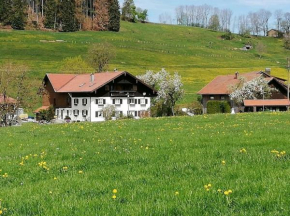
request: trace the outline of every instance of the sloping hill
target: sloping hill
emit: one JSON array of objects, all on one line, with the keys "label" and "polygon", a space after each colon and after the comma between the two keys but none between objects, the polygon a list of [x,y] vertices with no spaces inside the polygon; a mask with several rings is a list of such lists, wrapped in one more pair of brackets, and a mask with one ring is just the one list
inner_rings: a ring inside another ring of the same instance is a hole
[{"label": "sloping hill", "polygon": [[[64,58],[69,57],[74,57],[80,55],[85,58],[88,48],[91,44],[106,41],[114,45],[117,49],[117,56],[110,65],[110,69],[117,68],[121,70],[126,70],[135,74],[141,74],[150,69],[156,71],[163,67],[172,72],[177,71],[182,75],[186,91],[186,96],[183,102],[188,102],[192,101],[197,91],[204,85],[219,74],[223,74],[234,73],[235,71],[244,72],[255,70],[262,70],[266,67],[272,68],[272,72],[277,76],[286,77],[286,57],[290,56],[290,52],[284,49],[282,40],[271,38],[245,38],[237,37],[231,41],[221,40],[222,33],[199,28],[153,24],[137,24],[122,22],[120,33],[108,32],[83,32],[67,33],[32,31],[0,31],[0,63],[9,60],[14,62],[21,62],[28,65],[32,71],[31,76],[41,80],[46,72],[58,72]],[[261,59],[257,55],[256,50],[246,51],[239,50],[245,43],[250,42],[255,44],[260,41],[267,46],[267,51]],[[58,42],[55,40],[62,40],[66,42]]]}]

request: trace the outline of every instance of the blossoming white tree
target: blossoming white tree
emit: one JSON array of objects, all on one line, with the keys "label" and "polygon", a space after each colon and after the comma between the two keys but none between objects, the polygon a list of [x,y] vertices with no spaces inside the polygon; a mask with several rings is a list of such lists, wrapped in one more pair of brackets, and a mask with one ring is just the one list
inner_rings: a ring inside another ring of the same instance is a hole
[{"label": "blossoming white tree", "polygon": [[166,105],[170,107],[173,116],[174,114],[175,116],[174,108],[177,101],[182,98],[184,94],[183,85],[181,81],[181,75],[180,77],[176,71],[174,75],[170,75],[164,68],[160,72],[156,73],[152,71],[147,71],[144,75],[138,76],[138,78],[147,84],[158,90],[158,94],[156,100],[156,102],[161,102]]},{"label": "blossoming white tree", "polygon": [[238,85],[232,87],[232,92],[230,95],[230,99],[237,103],[238,104],[242,104],[243,101],[247,99],[256,99],[269,98],[271,95],[276,89],[272,88],[268,85],[268,81],[261,76],[250,81],[246,82],[244,80],[240,80],[240,83],[236,84]]}]

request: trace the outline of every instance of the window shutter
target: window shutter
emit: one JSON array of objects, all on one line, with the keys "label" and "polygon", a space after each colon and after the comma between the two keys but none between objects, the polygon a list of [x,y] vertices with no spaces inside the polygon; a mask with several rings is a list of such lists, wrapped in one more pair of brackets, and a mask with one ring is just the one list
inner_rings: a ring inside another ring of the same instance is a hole
[{"label": "window shutter", "polygon": [[103,104],[106,104],[106,99],[103,99]]},{"label": "window shutter", "polygon": [[113,104],[115,104],[115,99],[113,99]]},{"label": "window shutter", "polygon": [[138,104],[140,104],[140,99],[138,99]]},{"label": "window shutter", "polygon": [[120,104],[122,104],[122,99],[120,99]]},{"label": "window shutter", "polygon": [[138,101],[136,100],[138,99],[135,99],[135,103],[136,105]]},{"label": "window shutter", "polygon": [[96,111],[95,113],[95,117],[98,117],[98,112]]},{"label": "window shutter", "polygon": [[98,104],[98,99],[96,99],[96,104]]},{"label": "window shutter", "polygon": [[145,104],[148,104],[148,99],[145,99]]},{"label": "window shutter", "polygon": [[135,111],[135,118],[137,115],[137,111]]},{"label": "window shutter", "polygon": [[131,102],[131,99],[128,98],[127,103],[128,104],[132,103]]},{"label": "window shutter", "polygon": [[138,111],[138,115],[140,118],[141,114],[140,116],[141,112],[142,111]]}]

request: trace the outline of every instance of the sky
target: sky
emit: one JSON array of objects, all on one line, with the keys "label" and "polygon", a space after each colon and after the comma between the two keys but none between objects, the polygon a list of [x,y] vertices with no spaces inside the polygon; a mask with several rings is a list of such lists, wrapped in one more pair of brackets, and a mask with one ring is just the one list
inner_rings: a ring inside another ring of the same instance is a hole
[{"label": "sky", "polygon": [[[159,15],[163,13],[167,13],[171,15],[172,19],[175,19],[175,8],[181,5],[194,5],[198,6],[200,5],[207,4],[214,7],[218,7],[220,9],[231,9],[233,12],[233,16],[246,15],[250,12],[254,12],[260,9],[265,9],[271,11],[273,15],[276,9],[281,9],[285,12],[290,12],[290,0],[134,0],[135,6],[143,9],[147,9],[149,14],[149,22],[159,22]],[[274,27],[274,18],[268,23]],[[120,4],[122,8],[124,0],[119,0]]]}]

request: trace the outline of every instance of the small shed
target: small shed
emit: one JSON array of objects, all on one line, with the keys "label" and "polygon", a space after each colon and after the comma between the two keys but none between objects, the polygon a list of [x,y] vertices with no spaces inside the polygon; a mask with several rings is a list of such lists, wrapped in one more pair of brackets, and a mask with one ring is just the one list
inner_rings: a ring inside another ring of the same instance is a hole
[{"label": "small shed", "polygon": [[274,29],[272,29],[268,31],[267,34],[268,37],[274,37],[274,38],[278,37],[279,33],[278,30]]}]

